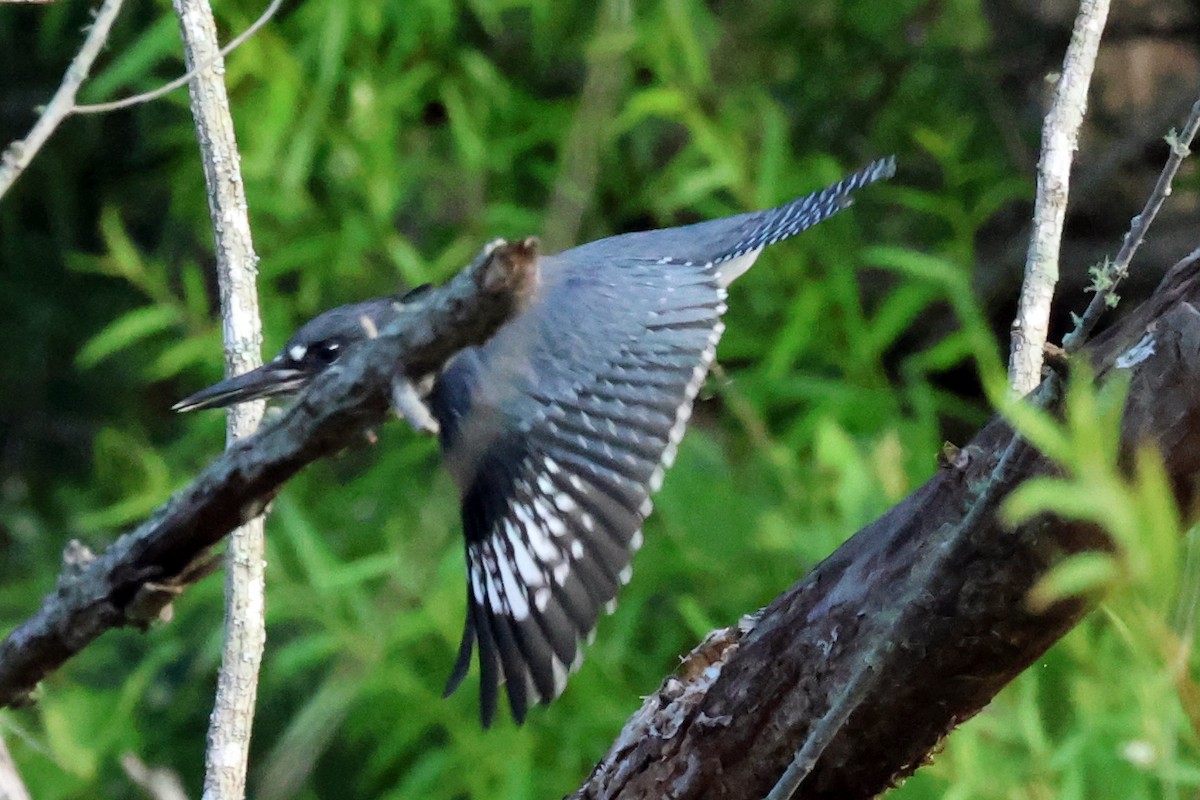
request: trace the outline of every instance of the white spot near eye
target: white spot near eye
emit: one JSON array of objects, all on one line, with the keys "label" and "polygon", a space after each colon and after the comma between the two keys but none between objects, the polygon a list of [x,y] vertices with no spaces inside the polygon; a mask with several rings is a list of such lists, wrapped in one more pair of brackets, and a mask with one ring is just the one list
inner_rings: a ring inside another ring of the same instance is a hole
[{"label": "white spot near eye", "polygon": [[302,361],[305,355],[306,355],[307,349],[304,345],[293,345],[288,352],[290,358],[294,361]]}]

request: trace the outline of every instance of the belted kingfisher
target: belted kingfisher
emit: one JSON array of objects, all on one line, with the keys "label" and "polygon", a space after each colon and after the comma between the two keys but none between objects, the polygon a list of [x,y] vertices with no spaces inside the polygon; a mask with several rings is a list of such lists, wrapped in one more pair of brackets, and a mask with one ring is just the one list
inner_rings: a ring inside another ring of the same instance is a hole
[{"label": "belted kingfisher", "polygon": [[[602,610],[612,610],[620,586],[629,580],[631,556],[642,543],[642,525],[652,508],[651,498],[671,465],[724,328],[726,288],[752,265],[764,247],[797,234],[849,206],[854,191],[894,174],[894,159],[889,156],[829,187],[775,208],[679,227],[613,236],[539,259],[539,284],[528,306],[484,344],[461,351],[429,382],[396,399],[415,426],[438,430],[446,463],[460,489],[467,567],[467,616],[460,649],[445,691],[450,695],[466,676],[476,643],[479,648],[482,721],[486,728],[494,717],[500,683],[505,683],[513,718],[520,724],[530,702],[548,703],[563,691],[568,675],[577,668]],[[192,395],[174,406],[177,412],[225,406],[257,398],[298,392],[346,351],[383,328],[412,301],[416,292],[334,308],[303,325],[268,364]]]}]

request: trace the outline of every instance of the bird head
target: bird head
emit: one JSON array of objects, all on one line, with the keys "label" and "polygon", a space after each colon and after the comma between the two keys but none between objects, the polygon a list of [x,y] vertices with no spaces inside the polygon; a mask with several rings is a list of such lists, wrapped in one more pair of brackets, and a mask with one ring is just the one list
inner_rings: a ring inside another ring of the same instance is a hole
[{"label": "bird head", "polygon": [[184,398],[172,407],[179,412],[225,407],[256,399],[297,394],[355,345],[372,338],[400,313],[404,302],[419,290],[415,290],[402,298],[384,297],[334,308],[312,319],[296,332],[273,359],[256,369],[220,382]]}]

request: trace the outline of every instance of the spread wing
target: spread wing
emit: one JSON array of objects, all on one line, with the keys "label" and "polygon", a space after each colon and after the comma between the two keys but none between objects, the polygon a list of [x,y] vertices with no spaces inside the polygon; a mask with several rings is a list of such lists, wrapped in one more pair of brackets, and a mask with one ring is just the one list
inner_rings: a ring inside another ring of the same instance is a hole
[{"label": "spread wing", "polygon": [[620,585],[628,580],[631,556],[641,544],[641,528],[666,469],[670,467],[723,330],[726,285],[747,269],[764,246],[791,236],[846,207],[853,190],[892,173],[891,160],[879,162],[825,190],[777,208],[679,228],[613,237],[541,259],[539,293],[528,308],[483,346],[462,352],[438,379],[430,399],[448,465],[461,490],[467,565],[467,615],[461,648],[446,690],[452,693],[466,676],[474,647],[479,646],[482,718],[486,727],[493,719],[501,682],[505,683],[514,718],[520,723],[530,702],[547,703],[561,693],[602,611],[612,608]]},{"label": "spread wing", "polygon": [[580,662],[582,644],[629,574],[630,556],[640,546],[642,522],[651,510],[650,498],[671,462],[722,331],[725,293],[710,270],[654,263],[630,264],[618,271],[543,260],[543,289],[535,304],[483,347],[465,352],[439,377],[432,399],[449,468],[463,491],[462,509],[468,568],[468,611],[462,646],[447,690],[452,692],[465,676],[475,643],[480,649],[482,713],[486,724],[492,717],[502,674],[515,718],[521,720],[529,702],[548,702],[562,692],[567,676]]}]

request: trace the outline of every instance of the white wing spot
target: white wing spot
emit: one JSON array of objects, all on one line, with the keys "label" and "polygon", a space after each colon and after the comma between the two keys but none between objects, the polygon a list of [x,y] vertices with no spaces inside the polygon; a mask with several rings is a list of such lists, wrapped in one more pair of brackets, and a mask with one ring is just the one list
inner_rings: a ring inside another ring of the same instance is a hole
[{"label": "white wing spot", "polygon": [[556,537],[564,535],[567,531],[566,526],[546,501],[539,497],[534,499],[533,504],[533,509],[539,520],[550,534]]},{"label": "white wing spot", "polygon": [[497,587],[498,579],[498,570],[493,554],[485,552],[483,560],[485,564],[485,584],[489,606],[495,612],[509,613],[507,604],[501,595]]},{"label": "white wing spot", "polygon": [[473,547],[469,549],[469,568],[470,581],[474,599],[476,603],[481,606],[487,606],[487,598],[483,582],[483,568],[476,549]]},{"label": "white wing spot", "polygon": [[529,513],[529,509],[523,505],[517,504],[513,506],[513,510],[525,534],[526,539],[531,547],[534,555],[542,564],[545,569],[561,560],[561,554],[541,525],[536,522]]},{"label": "white wing spot", "polygon": [[530,553],[523,536],[515,524],[510,520],[504,520],[504,528],[513,552],[513,560],[522,581],[526,586],[534,588],[545,586],[545,577],[542,571]]},{"label": "white wing spot", "polygon": [[644,535],[641,529],[637,529],[632,535],[628,544],[628,549],[632,552],[638,551],[642,546],[644,542]]},{"label": "white wing spot", "polygon": [[554,688],[554,697],[559,696],[565,689],[569,674],[568,670],[556,657],[551,660]]},{"label": "white wing spot", "polygon": [[505,600],[513,618],[520,622],[529,617],[529,608],[525,588],[517,579],[513,573],[512,566],[502,552],[498,558],[498,570]]}]

